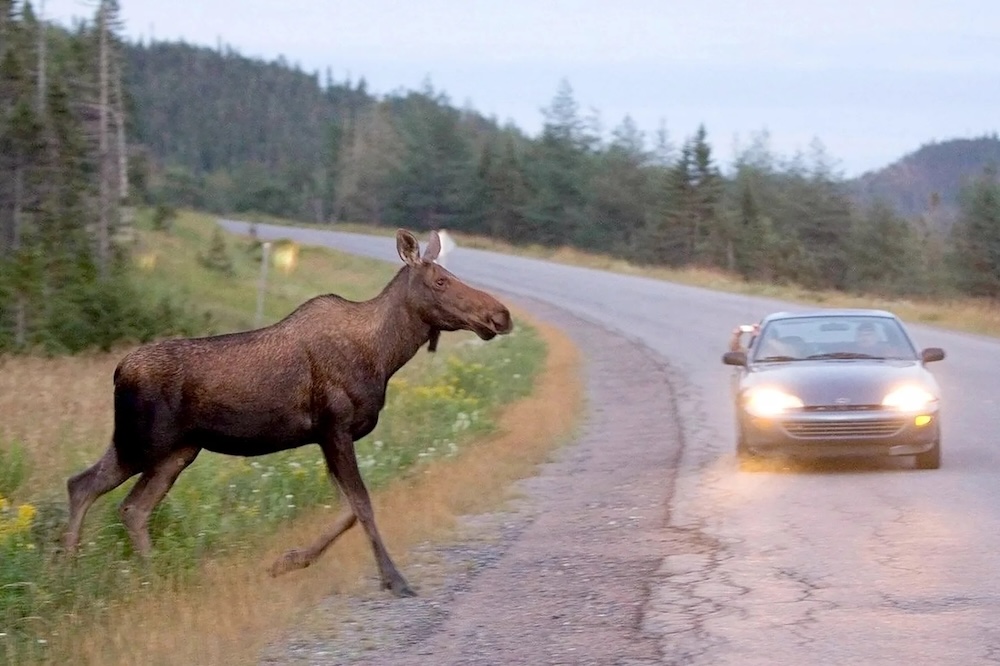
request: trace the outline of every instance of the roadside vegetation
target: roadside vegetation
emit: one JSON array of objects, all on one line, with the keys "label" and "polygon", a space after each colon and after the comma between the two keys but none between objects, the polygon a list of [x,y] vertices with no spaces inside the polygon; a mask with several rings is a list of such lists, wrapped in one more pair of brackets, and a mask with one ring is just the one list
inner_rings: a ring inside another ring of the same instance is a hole
[{"label": "roadside vegetation", "polygon": [[[258,586],[274,553],[275,537],[309,515],[313,525],[332,518],[339,504],[316,446],[249,460],[205,453],[181,477],[150,521],[157,556],[147,566],[134,557],[115,509],[131,483],[102,498],[90,513],[80,555],[70,567],[60,557],[59,539],[65,526],[65,478],[96,460],[107,444],[111,425],[111,373],[128,344],[109,353],[90,353],[67,357],[4,357],[0,384],[0,546],[0,664],[79,662],[74,646],[85,637],[97,652],[113,649],[92,632],[139,601],[173,599],[167,617],[191,612],[187,605],[217,586]],[[376,430],[357,444],[359,462],[368,486],[378,495],[395,484],[416,482],[436,463],[455,460],[484,441],[504,435],[499,426],[503,408],[530,394],[546,358],[546,344],[536,328],[520,319],[514,333],[486,344],[469,334],[445,334],[437,354],[422,352],[391,381],[386,406]],[[260,260],[256,242],[219,234],[211,218],[187,213],[178,217],[170,231],[153,231],[145,220],[138,223],[136,258],[143,271],[137,282],[146,293],[173,294],[201,313],[200,321],[213,331],[247,329],[254,320]],[[355,299],[374,297],[398,267],[315,248],[302,248],[295,268],[272,271],[266,295],[264,324],[278,319],[313,294],[333,292]],[[242,561],[249,571],[245,580],[212,577],[205,573],[232,561]],[[226,258],[224,270],[203,259],[211,251]],[[143,646],[129,646],[133,657],[150,648],[143,638]],[[311,537],[301,534],[285,548],[305,544]],[[461,482],[475,486],[487,481],[470,477]],[[326,557],[338,560],[339,542]],[[105,656],[92,652],[94,663],[104,663]],[[126,640],[113,631],[107,640]]]}]

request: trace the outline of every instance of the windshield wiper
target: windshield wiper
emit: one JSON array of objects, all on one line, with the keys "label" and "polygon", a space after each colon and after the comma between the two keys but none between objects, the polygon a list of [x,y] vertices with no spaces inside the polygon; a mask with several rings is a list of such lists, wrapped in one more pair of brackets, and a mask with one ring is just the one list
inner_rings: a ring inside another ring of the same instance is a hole
[{"label": "windshield wiper", "polygon": [[884,357],[857,352],[849,352],[844,351],[840,352],[836,352],[817,354],[808,356],[807,359],[813,360],[814,359],[867,359],[884,360]]},{"label": "windshield wiper", "polygon": [[757,359],[756,358],[756,362],[779,362],[796,361],[801,359],[797,357],[793,357],[785,355],[773,355],[765,357]]}]

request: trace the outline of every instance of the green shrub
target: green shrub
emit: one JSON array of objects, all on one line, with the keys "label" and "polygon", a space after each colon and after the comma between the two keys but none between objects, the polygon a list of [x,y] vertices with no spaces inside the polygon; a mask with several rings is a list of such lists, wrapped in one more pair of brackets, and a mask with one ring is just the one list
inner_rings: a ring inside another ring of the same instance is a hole
[{"label": "green shrub", "polygon": [[35,334],[34,344],[52,354],[75,353],[94,348],[109,350],[117,343],[125,341],[142,342],[166,335],[193,335],[204,329],[205,321],[190,310],[178,304],[173,298],[165,296],[153,301],[142,297],[126,275],[120,274],[102,281],[82,282],[69,286],[54,297],[46,317]]},{"label": "green shrub", "polygon": [[169,231],[173,222],[177,216],[177,212],[174,206],[161,202],[154,207],[151,218],[152,228],[158,231]]},{"label": "green shrub", "polygon": [[29,475],[29,459],[25,448],[16,441],[0,441],[0,497],[5,496],[9,497],[22,485]]},{"label": "green shrub", "polygon": [[199,255],[199,263],[210,270],[231,276],[235,272],[232,258],[230,256],[222,230],[217,226],[213,232],[207,252]]}]

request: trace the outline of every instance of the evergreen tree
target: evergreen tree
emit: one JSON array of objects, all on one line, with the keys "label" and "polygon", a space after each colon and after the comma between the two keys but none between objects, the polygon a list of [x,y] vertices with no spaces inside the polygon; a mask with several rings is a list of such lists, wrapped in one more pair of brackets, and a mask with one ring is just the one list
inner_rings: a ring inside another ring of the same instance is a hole
[{"label": "evergreen tree", "polygon": [[464,216],[465,193],[474,179],[474,167],[470,144],[460,129],[460,114],[448,105],[446,97],[436,94],[428,84],[423,92],[411,94],[397,101],[399,112],[398,126],[405,146],[401,162],[392,179],[392,193],[385,213],[392,224],[419,229],[431,229],[451,227]]},{"label": "evergreen tree", "polygon": [[585,246],[593,244],[593,230],[587,215],[588,158],[595,141],[587,132],[586,123],[581,119],[571,86],[563,80],[549,108],[543,110],[545,121],[540,139],[535,143],[529,159],[527,173],[533,195],[525,212],[537,234],[536,241],[546,245],[580,242]]},{"label": "evergreen tree", "polygon": [[960,215],[953,229],[954,263],[960,289],[967,294],[992,298],[1000,298],[1000,183],[997,179],[996,167],[988,167],[980,178],[963,190],[960,200]]},{"label": "evergreen tree", "polygon": [[700,126],[695,135],[684,142],[675,161],[669,165],[658,180],[659,193],[655,207],[642,235],[643,258],[650,262],[678,266],[690,264],[721,265],[725,256],[729,255],[731,264],[733,235],[720,211],[724,182],[714,162],[704,128]]},{"label": "evergreen tree", "polygon": [[335,204],[337,200],[337,184],[342,156],[345,147],[346,123],[341,119],[336,119],[329,124],[326,135],[326,149],[323,155],[318,197],[319,209],[316,216],[318,221],[337,221],[334,216]]},{"label": "evergreen tree", "polygon": [[675,162],[659,174],[655,184],[657,190],[654,207],[642,234],[638,257],[642,261],[653,264],[660,264],[677,267],[685,265],[692,261],[694,249],[693,223],[691,219],[693,196],[693,151],[690,142],[685,142]]},{"label": "evergreen tree", "polygon": [[220,228],[216,227],[213,232],[207,252],[203,253],[199,255],[199,261],[202,265],[210,270],[228,275],[233,275],[234,271],[233,263],[226,245],[225,239]]},{"label": "evergreen tree", "polygon": [[524,212],[531,196],[514,138],[509,132],[483,146],[476,172],[476,176],[467,210],[467,218],[459,228],[472,233],[480,233],[513,243],[531,243],[534,239],[530,223]]},{"label": "evergreen tree", "polygon": [[733,231],[732,268],[746,280],[773,281],[778,274],[774,266],[779,255],[780,241],[775,231],[773,223],[763,210],[755,184],[755,172],[752,167],[743,167],[737,174],[737,184],[739,200],[734,220],[730,227]]},{"label": "evergreen tree", "polygon": [[718,207],[722,198],[723,188],[722,178],[714,161],[704,125],[700,125],[691,143],[691,179],[687,204],[690,208],[688,215],[692,225],[689,233],[692,241],[691,256],[696,263],[719,266],[733,270],[733,237],[719,213]]},{"label": "evergreen tree", "polygon": [[389,103],[381,103],[358,113],[345,129],[344,145],[337,168],[336,193],[334,219],[365,222],[380,226],[385,220],[385,211],[391,196],[392,175],[397,172],[402,161],[403,142],[392,120]]},{"label": "evergreen tree", "polygon": [[852,230],[848,283],[853,290],[864,293],[903,293],[911,288],[916,278],[918,257],[915,234],[909,223],[898,215],[883,202],[876,202],[866,215],[856,220]]},{"label": "evergreen tree", "polygon": [[852,222],[851,203],[821,150],[814,150],[813,161],[810,165],[800,156],[775,176],[774,197],[771,203],[776,229],[785,244],[794,238],[798,247],[794,261],[783,266],[784,279],[814,289],[843,289],[847,287]]},{"label": "evergreen tree", "polygon": [[594,169],[591,185],[590,208],[587,214],[593,220],[592,227],[595,231],[594,246],[624,256],[631,255],[639,241],[639,236],[653,207],[650,164],[652,157],[645,147],[645,138],[629,116],[613,131],[611,144],[594,159]]}]

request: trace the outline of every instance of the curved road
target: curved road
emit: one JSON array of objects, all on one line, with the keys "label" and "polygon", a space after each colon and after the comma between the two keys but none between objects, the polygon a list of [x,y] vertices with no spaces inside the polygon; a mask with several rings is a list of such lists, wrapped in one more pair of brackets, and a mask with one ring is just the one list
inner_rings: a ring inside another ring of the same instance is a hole
[{"label": "curved road", "polygon": [[[643,630],[659,637],[661,657],[668,663],[709,664],[1000,664],[1000,476],[1000,412],[996,405],[1000,381],[992,361],[1000,352],[1000,343],[991,339],[911,324],[918,346],[944,346],[949,358],[933,367],[943,390],[943,467],[936,471],[914,471],[906,460],[787,467],[775,464],[747,474],[737,471],[732,453],[734,420],[729,395],[730,372],[719,361],[732,326],[794,305],[460,247],[447,257],[447,266],[460,277],[495,292],[544,302],[644,345],[664,360],[680,415],[683,447],[669,499],[669,529],[696,532],[719,544],[716,550],[664,553],[658,572],[650,578]],[[397,262],[393,238],[257,225],[260,238],[286,238]],[[223,221],[229,230],[246,233],[245,223]]]}]

